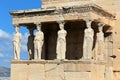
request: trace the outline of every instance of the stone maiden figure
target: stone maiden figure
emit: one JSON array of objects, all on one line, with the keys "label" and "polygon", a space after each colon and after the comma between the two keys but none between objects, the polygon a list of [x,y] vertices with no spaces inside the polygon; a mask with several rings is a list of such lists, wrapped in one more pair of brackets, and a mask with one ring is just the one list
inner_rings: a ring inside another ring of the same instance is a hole
[{"label": "stone maiden figure", "polygon": [[104,39],[103,26],[106,24],[100,23],[99,22],[98,27],[99,32],[97,34],[96,47],[96,48],[95,52],[96,50],[95,55],[96,60],[104,60]]},{"label": "stone maiden figure", "polygon": [[42,31],[41,30],[41,24],[37,24],[37,28],[38,32],[37,31],[34,39],[34,59],[41,59],[42,46],[43,46],[44,39],[44,35]]},{"label": "stone maiden figure", "polygon": [[88,19],[87,21],[86,19],[86,23],[87,29],[85,29],[84,33],[84,37],[83,50],[83,59],[91,59],[92,55],[93,39],[94,33],[94,32],[92,28],[91,29],[91,25],[92,21]]},{"label": "stone maiden figure", "polygon": [[19,60],[20,58],[20,45],[21,47],[20,43],[22,38],[20,31],[19,33],[19,26],[17,25],[15,25],[15,31],[16,31],[13,38],[13,44],[14,54],[14,58],[15,60]]},{"label": "stone maiden figure", "polygon": [[60,22],[62,23],[59,23],[60,27],[60,30],[58,32],[57,45],[57,50],[56,48],[57,52],[57,59],[65,59],[66,47],[66,37],[67,33],[64,29],[64,22]]}]

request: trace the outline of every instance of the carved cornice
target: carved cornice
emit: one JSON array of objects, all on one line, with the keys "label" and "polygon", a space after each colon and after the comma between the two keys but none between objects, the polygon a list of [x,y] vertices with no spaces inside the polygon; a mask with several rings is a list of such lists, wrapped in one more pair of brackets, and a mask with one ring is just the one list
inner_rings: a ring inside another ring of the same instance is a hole
[{"label": "carved cornice", "polygon": [[110,19],[115,19],[115,16],[112,14],[104,10],[100,7],[94,4],[90,4],[81,6],[76,6],[66,7],[68,6],[64,7],[60,8],[61,9],[56,9],[55,7],[43,9],[37,9],[27,10],[13,11],[9,13],[14,17],[12,18],[17,17],[31,17],[36,16],[51,15],[56,15],[65,14],[77,12],[78,13],[92,12],[96,14],[100,15],[104,17],[106,17]]}]

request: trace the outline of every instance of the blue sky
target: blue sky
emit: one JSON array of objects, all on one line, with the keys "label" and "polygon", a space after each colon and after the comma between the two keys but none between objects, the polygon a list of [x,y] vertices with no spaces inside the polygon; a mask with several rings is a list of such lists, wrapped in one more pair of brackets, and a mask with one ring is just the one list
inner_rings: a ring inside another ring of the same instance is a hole
[{"label": "blue sky", "polygon": [[[9,13],[10,11],[19,10],[33,9],[40,8],[41,6],[41,0],[1,0],[0,3],[0,66],[10,67],[10,60],[14,59],[13,58],[13,50],[12,39],[14,32],[14,27],[12,25],[12,18]],[[29,34],[27,29],[22,27],[21,27],[20,31],[22,34],[22,39],[23,39],[21,43],[22,44],[21,49],[21,59],[27,59],[27,50],[26,45],[27,41],[27,37]]]}]

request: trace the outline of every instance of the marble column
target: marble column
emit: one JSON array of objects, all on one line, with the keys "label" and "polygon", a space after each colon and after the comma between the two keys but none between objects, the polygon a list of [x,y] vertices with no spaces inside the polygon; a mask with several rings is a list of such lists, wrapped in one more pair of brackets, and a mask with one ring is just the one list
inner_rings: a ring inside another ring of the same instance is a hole
[{"label": "marble column", "polygon": [[34,59],[41,59],[42,48],[43,46],[44,39],[44,35],[41,29],[41,23],[36,23],[37,29],[37,31],[35,35],[34,42]]},{"label": "marble column", "polygon": [[58,22],[60,29],[58,32],[57,45],[56,51],[57,55],[57,59],[65,59],[65,58],[66,54],[65,56],[66,52],[66,38],[67,32],[64,28],[64,23],[65,25],[64,21],[59,21],[61,22]]},{"label": "marble column", "polygon": [[35,28],[28,28],[29,30],[30,35],[28,37],[27,48],[28,46],[28,56],[29,60],[35,59],[34,58],[34,37],[35,37],[33,33],[34,29]]},{"label": "marble column", "polygon": [[15,33],[13,39],[13,43],[14,55],[14,59],[16,60],[20,60],[20,49],[22,36],[19,30],[20,26],[19,28],[19,25],[14,25],[15,29]]},{"label": "marble column", "polygon": [[83,59],[88,60],[92,58],[92,53],[93,41],[94,31],[91,27],[92,20],[87,19],[86,22],[86,27],[87,27],[84,32],[84,36],[83,47]]},{"label": "marble column", "polygon": [[103,23],[99,23],[98,26],[98,31],[100,32],[97,33],[96,46],[95,52],[96,56],[95,55],[96,60],[104,60],[104,35],[103,30],[104,24]]}]

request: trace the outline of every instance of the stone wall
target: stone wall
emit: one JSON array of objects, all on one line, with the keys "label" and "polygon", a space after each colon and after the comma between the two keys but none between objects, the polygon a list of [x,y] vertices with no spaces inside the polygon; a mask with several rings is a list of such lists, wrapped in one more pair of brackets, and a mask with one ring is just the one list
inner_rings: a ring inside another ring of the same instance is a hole
[{"label": "stone wall", "polygon": [[[116,15],[116,20],[113,26],[112,27],[112,35],[109,36],[105,38],[106,44],[106,53],[109,54],[108,59],[107,63],[103,63],[97,62],[99,63],[88,61],[13,61],[11,64],[12,70],[11,75],[12,75],[11,79],[14,80],[46,80],[89,80],[113,80],[112,77],[114,77],[114,80],[118,80],[120,79],[119,74],[120,76],[120,64],[119,66],[120,60],[120,39],[119,41],[120,35],[120,0],[73,0],[63,0],[66,2],[62,2],[61,0],[43,0],[43,6],[41,6],[45,8],[48,7],[52,7],[57,6],[55,7],[65,6],[69,6],[80,5],[84,4],[93,3],[98,5],[105,10],[115,15]],[[49,31],[53,31],[46,34],[44,35],[50,35],[44,40],[49,41],[45,44],[44,45],[43,54],[46,53],[47,53],[47,58],[45,59],[55,59],[55,51],[56,43],[53,42],[56,41],[57,35],[57,30],[58,32],[59,28],[54,29]],[[71,31],[73,32],[72,37],[74,38],[76,42],[73,42],[73,40],[67,42],[71,43],[72,47],[71,46],[70,48],[68,44],[68,52],[67,56],[69,53],[75,60],[76,55],[78,54],[75,48],[75,46],[74,44],[80,43],[81,46],[82,41],[80,42],[78,42],[76,40],[79,40],[78,36],[76,39],[76,34],[80,34],[83,32],[79,33],[78,31]],[[30,23],[34,22],[34,20],[39,21],[41,18],[41,17],[35,16],[34,18],[30,18],[26,17],[22,18],[23,19],[18,18],[18,20],[13,20],[14,22],[19,23],[19,22]],[[51,18],[53,21],[57,21],[52,17],[46,19],[47,14],[46,16],[42,16],[42,18],[42,20],[47,22],[51,21]],[[65,16],[65,19],[72,19],[71,17],[75,17],[74,15],[72,16],[68,15],[67,18]],[[68,30],[68,35],[71,35],[70,31],[69,33],[69,28],[66,27],[66,30]],[[109,58],[111,55],[117,56],[112,59]],[[71,39],[70,36],[67,36],[68,40]],[[65,26],[70,26],[70,23]],[[78,49],[78,52],[82,50],[80,49]],[[91,17],[95,17],[95,13],[94,15]],[[76,52],[74,56],[73,52]],[[112,73],[113,72],[114,72],[113,75],[115,76],[112,76]],[[48,27],[48,25],[44,25],[47,27]],[[42,31],[45,33],[46,33],[44,30]],[[83,18],[80,15],[81,19]],[[111,24],[111,22],[108,23]],[[46,56],[45,54],[44,57]],[[47,44],[47,48],[46,46]],[[73,47],[74,45],[74,49]],[[113,67],[113,71],[112,70]]]},{"label": "stone wall", "polygon": [[105,10],[110,12],[111,13],[116,15],[116,20],[114,25],[112,29],[113,29],[113,52],[112,50],[114,56],[115,54],[116,58],[113,59],[113,64],[114,76],[115,74],[114,80],[119,80],[120,79],[118,75],[119,75],[120,71],[120,64],[119,66],[120,60],[119,61],[120,57],[120,39],[119,41],[120,35],[120,26],[119,28],[120,24],[120,0],[94,0],[96,4],[100,6],[105,9]]},{"label": "stone wall", "polygon": [[120,64],[119,66],[120,60],[119,61],[120,57],[120,43],[119,39],[120,35],[120,26],[119,28],[120,24],[119,21],[120,23],[120,0],[91,0],[91,2],[96,4],[100,6],[102,6],[100,7],[111,13],[116,15],[116,21],[112,29],[113,29],[113,48],[112,46],[113,50],[109,52],[113,52],[113,55],[117,56],[116,57],[114,60],[113,58],[113,67],[115,78],[113,79],[118,80],[120,79],[118,75],[120,74],[120,66],[119,68]]},{"label": "stone wall", "polygon": [[104,76],[105,71],[105,67],[104,62],[100,63],[96,63],[89,61],[63,61],[55,60],[53,61],[12,61],[12,65],[11,63],[12,68],[11,77],[12,75],[11,80],[104,80],[105,78],[105,74]]},{"label": "stone wall", "polygon": [[[120,64],[119,66],[120,60],[119,61],[120,57],[120,43],[119,39],[120,35],[120,26],[119,28],[120,24],[120,0],[83,0],[85,1],[82,0],[77,0],[84,3],[85,2],[87,2],[84,4],[89,3],[93,3],[98,5],[102,8],[111,13],[116,15],[116,21],[112,29],[113,29],[113,45],[112,49],[114,50],[110,51],[110,52],[114,53],[112,54],[116,56],[115,60],[114,58],[113,60],[113,67],[115,74],[114,75],[116,76],[118,75],[120,71],[120,66],[119,68]],[[69,5],[72,5],[72,1],[70,1]],[[117,76],[116,79],[114,80],[118,80],[119,79]],[[64,4],[61,6],[65,5],[66,7],[67,3],[66,2],[66,5]],[[81,5],[79,2],[77,5],[80,4]],[[44,4],[43,7],[45,6]],[[54,5],[53,3],[52,5]]]}]

